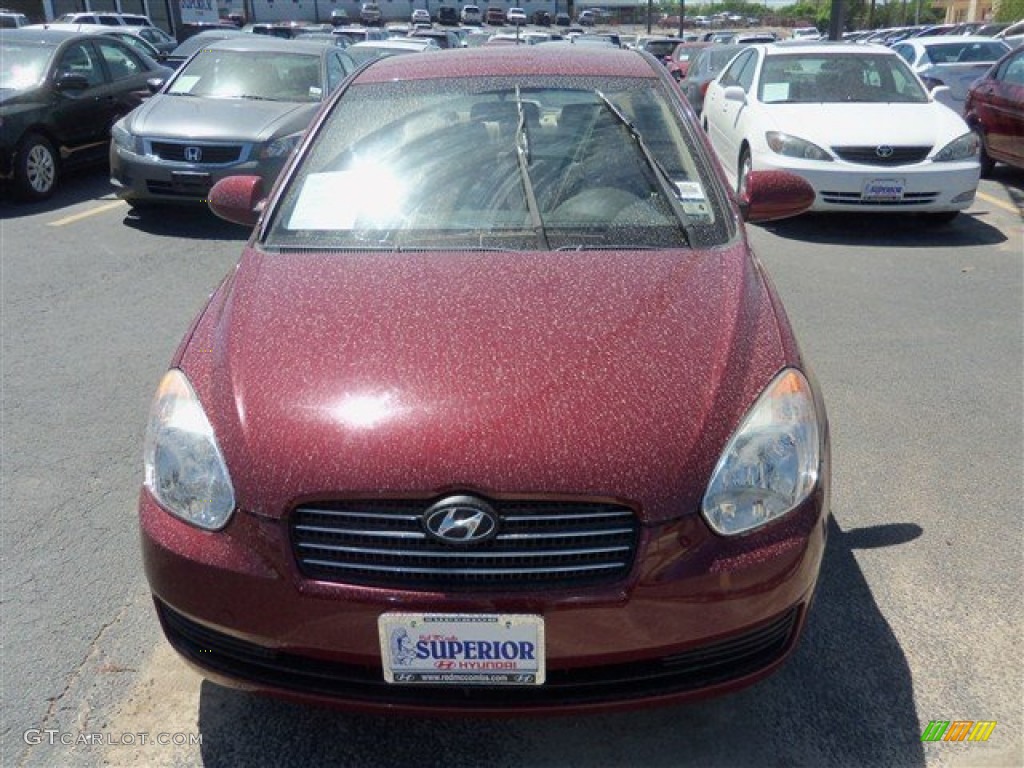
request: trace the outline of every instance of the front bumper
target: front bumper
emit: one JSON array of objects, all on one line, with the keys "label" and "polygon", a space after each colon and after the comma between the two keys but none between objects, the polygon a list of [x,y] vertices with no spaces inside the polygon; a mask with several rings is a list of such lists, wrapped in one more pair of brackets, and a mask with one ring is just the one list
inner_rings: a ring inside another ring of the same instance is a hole
[{"label": "front bumper", "polygon": [[[810,210],[827,212],[918,212],[933,213],[963,210],[972,205],[980,177],[980,165],[975,161],[939,163],[929,161],[901,166],[866,166],[842,161],[820,162],[792,158],[767,151],[752,157],[754,170],[785,170],[800,176],[809,182],[815,191],[815,201]],[[895,179],[903,193],[891,199],[871,199],[866,193],[868,185]]]},{"label": "front bumper", "polygon": [[268,192],[288,160],[287,156],[259,159],[252,157],[253,152],[246,148],[240,161],[218,165],[168,161],[149,155],[136,154],[112,143],[110,153],[110,179],[119,198],[133,202],[158,202],[182,204],[207,204],[210,189],[218,180],[235,175],[255,175],[264,178],[264,190]]},{"label": "front bumper", "polygon": [[[362,710],[426,713],[463,712],[495,714],[609,710],[707,696],[747,685],[774,671],[795,648],[815,586],[825,546],[826,493],[820,490],[785,518],[753,535],[727,540],[713,535],[697,515],[643,529],[630,577],[621,582],[583,589],[479,593],[401,590],[323,582],[303,577],[293,557],[287,522],[237,511],[228,527],[218,533],[201,532],[166,513],[144,489],[139,503],[144,563],[164,630],[171,644],[204,675],[223,684],[300,700]],[[540,614],[545,620],[547,683],[534,687],[439,686],[391,684],[384,682],[377,622],[381,613],[396,612]]]}]

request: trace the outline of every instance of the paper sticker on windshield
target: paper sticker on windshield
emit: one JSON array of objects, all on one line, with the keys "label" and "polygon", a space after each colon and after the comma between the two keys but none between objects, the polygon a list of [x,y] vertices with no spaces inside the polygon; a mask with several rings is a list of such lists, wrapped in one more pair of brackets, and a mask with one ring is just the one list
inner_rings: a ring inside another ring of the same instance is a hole
[{"label": "paper sticker on windshield", "polygon": [[677,190],[682,209],[690,217],[710,220],[712,217],[711,210],[700,182],[685,181],[676,183]]},{"label": "paper sticker on windshield", "polygon": [[294,230],[346,230],[361,227],[368,229],[396,228],[400,223],[404,196],[402,186],[388,173],[379,169],[359,168],[361,169],[312,174],[306,177],[288,222],[288,228]]},{"label": "paper sticker on windshield", "polygon": [[766,83],[763,87],[763,92],[762,101],[766,103],[785,101],[789,100],[790,83]]}]

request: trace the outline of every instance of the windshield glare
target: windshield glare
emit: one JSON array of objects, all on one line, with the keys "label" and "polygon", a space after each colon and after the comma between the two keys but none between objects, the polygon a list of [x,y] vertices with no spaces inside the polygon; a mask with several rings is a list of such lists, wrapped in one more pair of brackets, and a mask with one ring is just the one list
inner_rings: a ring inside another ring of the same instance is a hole
[{"label": "windshield glare", "polygon": [[187,95],[217,98],[250,98],[283,101],[306,102],[319,101],[322,95],[319,58],[311,55],[287,53],[262,53],[210,49],[201,51],[190,60],[170,84],[167,93],[174,95]]},{"label": "windshield glare", "polygon": [[24,90],[32,87],[40,83],[54,49],[37,45],[25,46],[12,43],[4,43],[0,50],[0,89]]},{"label": "windshield glare", "polygon": [[860,54],[837,55],[833,54],[814,55],[779,55],[766,57],[762,70],[758,98],[765,103],[833,103],[848,102],[923,103],[928,101],[928,96],[903,60],[899,56]]},{"label": "windshield glare", "polygon": [[[290,182],[271,223],[267,245],[306,247],[463,248],[685,247],[691,239],[722,239],[721,215],[684,137],[684,129],[650,80],[610,79],[529,82],[529,78],[390,83],[352,86],[339,100]],[[631,127],[642,137],[642,147]]]}]

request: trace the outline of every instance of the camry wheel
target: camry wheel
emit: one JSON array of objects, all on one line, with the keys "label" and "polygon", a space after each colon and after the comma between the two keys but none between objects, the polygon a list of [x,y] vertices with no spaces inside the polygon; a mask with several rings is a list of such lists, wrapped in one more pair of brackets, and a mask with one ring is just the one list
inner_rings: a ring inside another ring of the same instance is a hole
[{"label": "camry wheel", "polygon": [[59,172],[57,159],[52,144],[44,136],[32,133],[23,139],[15,160],[15,179],[19,193],[26,199],[35,200],[43,200],[52,195],[57,183]]},{"label": "camry wheel", "polygon": [[986,153],[984,137],[982,131],[976,126],[974,130],[979,142],[979,154],[980,172],[982,177],[987,177],[991,175],[994,169],[995,161]]},{"label": "camry wheel", "polygon": [[745,146],[741,151],[738,165],[737,178],[737,185],[736,189],[738,197],[742,199],[746,195],[747,179],[752,169],[752,162],[749,149]]}]

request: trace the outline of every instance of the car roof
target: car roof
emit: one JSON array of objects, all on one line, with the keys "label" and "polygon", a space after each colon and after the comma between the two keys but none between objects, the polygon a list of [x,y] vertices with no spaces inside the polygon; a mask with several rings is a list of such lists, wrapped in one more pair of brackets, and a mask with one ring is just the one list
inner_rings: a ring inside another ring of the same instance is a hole
[{"label": "car roof", "polygon": [[418,59],[416,67],[410,67],[398,57],[379,59],[357,76],[357,81],[363,83],[396,80],[421,80],[511,75],[524,76],[618,76],[656,79],[659,74],[641,53],[620,49],[559,46],[553,42],[534,46],[484,47],[443,51]]},{"label": "car roof", "polygon": [[12,39],[22,43],[33,42],[48,45],[57,45],[69,39],[77,37],[90,37],[72,29],[50,29],[43,25],[31,25],[12,29],[4,28],[0,33],[6,39]]},{"label": "car roof", "polygon": [[922,36],[899,41],[902,43],[927,45],[932,44],[968,44],[986,42],[1003,42],[990,36],[970,35],[934,35],[932,36]]},{"label": "car roof", "polygon": [[244,34],[237,36],[233,36],[213,42],[208,47],[215,50],[248,51],[264,51],[297,52],[319,55],[326,49],[337,48],[331,41],[292,39],[287,39],[261,35]]},{"label": "car roof", "polygon": [[766,51],[766,55],[782,55],[795,52],[815,54],[823,54],[848,53],[854,54],[867,53],[898,56],[893,50],[883,45],[863,44],[858,44],[847,41],[820,41],[802,42],[780,41],[779,42],[758,44],[748,46],[754,48],[762,48]]}]

